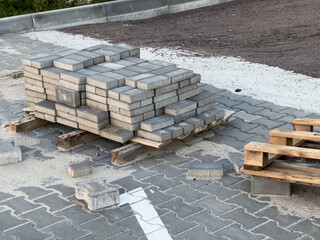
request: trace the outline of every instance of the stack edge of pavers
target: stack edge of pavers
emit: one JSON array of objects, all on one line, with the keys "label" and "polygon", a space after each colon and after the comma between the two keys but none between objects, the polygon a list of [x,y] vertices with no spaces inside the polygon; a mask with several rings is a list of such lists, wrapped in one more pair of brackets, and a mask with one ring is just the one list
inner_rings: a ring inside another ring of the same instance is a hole
[{"label": "stack edge of pavers", "polygon": [[88,131],[118,142],[124,143],[136,136],[160,142],[176,138],[224,117],[224,111],[215,108],[216,95],[206,90],[199,90],[197,85],[201,79],[200,75],[188,69],[179,68],[174,64],[159,60],[148,61],[140,58],[140,49],[126,44],[108,45],[103,44],[81,50],[69,49],[55,55],[49,54],[40,54],[22,59],[25,81],[25,92],[29,106],[34,107],[36,117],[47,121],[54,122]]}]

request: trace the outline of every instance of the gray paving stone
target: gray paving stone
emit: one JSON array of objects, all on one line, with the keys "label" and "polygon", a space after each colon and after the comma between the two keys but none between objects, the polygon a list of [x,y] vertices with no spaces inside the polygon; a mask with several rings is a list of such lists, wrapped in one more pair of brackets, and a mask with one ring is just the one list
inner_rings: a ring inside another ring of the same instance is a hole
[{"label": "gray paving stone", "polygon": [[10,229],[14,227],[22,224],[27,222],[28,221],[21,220],[12,215],[10,211],[8,209],[7,211],[1,212],[0,213],[0,231],[1,233],[8,229]]},{"label": "gray paving stone", "polygon": [[134,65],[135,66],[126,67],[127,70],[130,70],[141,74],[145,73],[149,73],[152,71],[149,69],[138,66]]},{"label": "gray paving stone", "polygon": [[77,226],[84,223],[92,220],[99,217],[99,215],[98,214],[90,213],[82,209],[81,205],[76,205],[78,206],[73,206],[62,210],[55,213],[55,215],[64,217],[71,220],[73,225]]},{"label": "gray paving stone", "polygon": [[77,109],[77,116],[81,118],[83,118],[87,120],[95,122],[99,122],[104,120],[108,118],[108,112],[103,111],[99,111],[95,110],[90,107],[86,106],[84,106]]},{"label": "gray paving stone", "polygon": [[208,210],[214,215],[217,216],[222,214],[225,212],[229,211],[234,208],[236,207],[233,205],[218,201],[215,197],[211,196],[208,196],[208,197],[201,199],[193,203],[192,205],[197,206],[199,206]]},{"label": "gray paving stone", "polygon": [[37,58],[31,61],[31,66],[37,68],[41,69],[50,67],[54,66],[54,61],[61,58],[60,56],[54,55],[50,55],[45,57],[39,58]]},{"label": "gray paving stone", "polygon": [[53,194],[39,198],[34,201],[37,203],[41,203],[48,207],[49,207],[50,211],[53,212],[54,212],[67,207],[73,204],[73,203],[62,199],[62,198],[59,197],[57,193],[55,193]]},{"label": "gray paving stone", "polygon": [[232,119],[234,120],[229,120],[228,122],[228,126],[240,129],[243,132],[247,132],[249,130],[259,126],[258,124],[246,123],[248,122],[242,121],[244,120],[237,118]]},{"label": "gray paving stone", "polygon": [[163,95],[163,94],[177,90],[179,88],[179,84],[177,83],[173,83],[175,84],[171,84],[160,88],[155,89],[155,96]]},{"label": "gray paving stone", "polygon": [[197,212],[201,211],[202,209],[201,207],[197,207],[192,205],[190,205],[184,202],[182,198],[176,198],[174,199],[169,201],[161,204],[157,207],[162,208],[164,208],[170,210],[175,213],[176,213],[179,218],[184,218],[188,216]]},{"label": "gray paving stone", "polygon": [[254,120],[250,123],[256,123],[261,125],[266,126],[266,127],[271,129],[276,128],[280,126],[285,124],[285,122],[271,120],[265,117],[261,117],[259,118]]},{"label": "gray paving stone", "polygon": [[129,231],[125,231],[113,236],[113,237],[107,239],[110,240],[132,240],[137,239],[132,231],[128,230]]},{"label": "gray paving stone", "polygon": [[197,107],[202,107],[210,103],[215,102],[216,99],[216,95],[213,93],[209,91],[205,90],[200,90],[198,94],[188,99],[197,103]]},{"label": "gray paving stone", "polygon": [[240,102],[236,100],[232,100],[227,97],[218,97],[216,100],[216,102],[221,103],[228,107],[233,107],[240,104],[242,102]]},{"label": "gray paving stone", "polygon": [[310,220],[306,219],[307,220],[304,220],[295,224],[289,228],[289,230],[302,233],[301,232],[314,238],[315,239],[319,239],[320,237],[320,227],[314,224]]},{"label": "gray paving stone", "polygon": [[151,90],[163,87],[171,84],[171,79],[162,75],[157,75],[157,76],[145,78],[138,81],[137,83],[137,87],[143,90]]},{"label": "gray paving stone", "polygon": [[204,162],[198,163],[189,163],[188,170],[186,174],[186,178],[190,180],[196,179],[201,180],[214,180],[222,177],[224,172],[222,163],[220,162],[202,161]]},{"label": "gray paving stone", "polygon": [[59,184],[55,184],[57,185],[53,185],[46,187],[49,189],[53,189],[57,191],[61,194],[62,197],[69,197],[74,195],[75,193],[75,192],[74,188],[65,186],[66,185]]},{"label": "gray paving stone", "polygon": [[240,141],[245,141],[247,139],[254,137],[254,135],[249,133],[243,132],[236,128],[232,129],[226,132],[225,135],[228,136],[235,138]]},{"label": "gray paving stone", "polygon": [[[128,77],[132,76],[136,76],[140,74],[140,73],[134,71],[128,70],[126,68],[123,68],[115,70],[112,72],[114,73]],[[124,64],[116,63],[122,65]]]},{"label": "gray paving stone", "polygon": [[76,53],[78,55],[93,59],[93,64],[98,64],[104,62],[104,56],[101,54],[96,53],[87,51],[80,51]]},{"label": "gray paving stone", "polygon": [[178,239],[215,239],[219,240],[222,239],[218,237],[211,234],[207,232],[206,232],[204,228],[198,226],[182,233],[177,236]]},{"label": "gray paving stone", "polygon": [[106,179],[102,178],[98,178],[92,179],[76,183],[75,191],[75,195],[78,200],[84,200],[87,204],[88,209],[91,211],[99,210],[103,208],[113,206],[119,204],[119,192],[117,188],[111,185],[106,183]]},{"label": "gray paving stone", "polygon": [[251,191],[251,181],[249,179],[245,179],[243,180],[238,182],[229,187],[229,188],[238,190],[243,191],[247,193],[250,193]]},{"label": "gray paving stone", "polygon": [[158,190],[164,191],[171,188],[175,187],[182,184],[179,182],[173,181],[169,179],[165,178],[163,174],[157,174],[159,175],[155,175],[148,178],[143,179],[142,182],[152,184],[155,186],[156,186],[160,189]]},{"label": "gray paving stone", "polygon": [[[223,178],[217,180],[222,186],[227,187],[231,187],[232,189],[232,185],[233,185],[239,182],[240,181],[244,180],[243,179],[242,177],[236,177],[230,174],[226,174],[226,175],[222,177]],[[250,188],[250,184],[249,182],[249,186]]]},{"label": "gray paving stone", "polygon": [[200,212],[190,216],[186,218],[186,220],[195,222],[203,226],[207,231],[212,233],[217,231],[217,230],[222,228],[232,223],[231,221],[222,219],[210,214],[210,212],[206,210]]},{"label": "gray paving stone", "polygon": [[85,66],[83,61],[77,60],[76,60],[66,57],[62,58],[56,59],[53,61],[53,66],[59,68],[66,70],[72,71],[76,71],[84,68]]},{"label": "gray paving stone", "polygon": [[112,140],[122,143],[124,143],[128,141],[134,137],[134,135],[132,131],[124,130],[126,129],[121,129],[113,127],[109,127],[105,129],[102,129],[100,133],[102,137],[106,137]]},{"label": "gray paving stone", "polygon": [[225,136],[217,134],[213,137],[207,138],[205,139],[219,144],[225,144],[233,147],[238,150],[242,150],[244,147],[244,142],[242,142],[233,137]]},{"label": "gray paving stone", "polygon": [[48,234],[44,234],[34,228],[33,229],[33,224],[29,223],[24,225],[23,225],[5,232],[6,235],[11,236],[17,239],[34,239],[41,240],[50,237],[50,235]]},{"label": "gray paving stone", "polygon": [[173,165],[174,166],[179,166],[183,164],[187,163],[193,159],[187,157],[181,156],[179,156],[174,153],[168,153],[170,154],[163,155],[162,158],[166,161]]},{"label": "gray paving stone", "polygon": [[237,224],[233,224],[215,233],[216,234],[219,236],[224,236],[230,239],[233,239],[234,236],[237,236],[237,239],[241,240],[254,239],[252,240],[259,239],[264,239],[264,236],[258,235],[253,234],[240,228],[241,227]]},{"label": "gray paving stone", "polygon": [[180,115],[184,113],[189,112],[193,110],[197,107],[195,102],[193,101],[186,100],[176,103],[170,105],[165,107],[165,113],[171,115],[175,116]]},{"label": "gray paving stone", "polygon": [[227,188],[222,186],[218,183],[216,182],[212,182],[211,184],[203,186],[198,190],[202,192],[207,192],[211,194],[221,201],[223,201],[230,198],[240,193],[239,192],[238,190],[231,190]]},{"label": "gray paving stone", "polygon": [[87,78],[87,84],[103,89],[112,89],[120,86],[123,85],[118,79],[110,78],[112,77],[107,77],[106,74],[99,74],[95,75],[91,75],[88,77]]},{"label": "gray paving stone", "polygon": [[8,193],[2,192],[0,192],[0,202],[1,202],[10,198],[14,197],[14,195]]},{"label": "gray paving stone", "polygon": [[243,194],[241,194],[230,199],[225,202],[230,203],[232,203],[242,207],[246,208],[246,211],[250,213],[253,213],[267,206],[269,204],[259,202],[253,199],[249,198],[247,194],[241,193]]},{"label": "gray paving stone", "polygon": [[132,176],[129,176],[122,178],[118,180],[111,182],[111,184],[116,184],[124,188],[128,191],[141,187],[144,188],[148,186],[147,184],[139,182],[135,180],[134,180]]},{"label": "gray paving stone", "polygon": [[131,89],[126,91],[120,92],[120,100],[131,103],[139,101],[150,98],[154,96],[154,91],[146,91],[139,89]]},{"label": "gray paving stone", "polygon": [[76,91],[71,90],[63,87],[56,87],[56,93],[57,101],[60,103],[65,104],[72,107],[79,107],[81,104],[80,97],[80,93]]},{"label": "gray paving stone", "polygon": [[200,192],[201,191],[196,191],[190,188],[186,185],[180,185],[165,192],[167,193],[181,197],[185,202],[190,203],[205,197],[208,195]]},{"label": "gray paving stone", "polygon": [[168,115],[161,115],[161,116],[149,119],[140,123],[140,125],[141,129],[152,132],[169,126],[174,125],[174,118]]},{"label": "gray paving stone", "polygon": [[160,191],[155,187],[151,187],[144,190],[147,195],[149,200],[151,201],[152,205],[156,206],[164,202],[166,202],[176,197],[168,192],[164,193],[161,191]]},{"label": "gray paving stone", "polygon": [[116,224],[118,228],[119,227],[120,227],[124,229],[129,229],[133,232],[135,239],[137,239],[145,235],[138,221],[135,216],[131,216],[127,218],[117,222]]},{"label": "gray paving stone", "polygon": [[193,77],[193,71],[186,69],[181,68],[176,70],[175,70],[171,72],[165,74],[166,76],[170,78],[172,83],[175,83],[180,81],[183,80]]},{"label": "gray paving stone", "polygon": [[167,163],[163,163],[155,166],[149,169],[149,170],[154,171],[158,171],[156,172],[161,173],[165,175],[165,177],[170,178],[174,177],[181,174],[185,172],[185,170],[180,169]]},{"label": "gray paving stone", "polygon": [[81,237],[77,238],[77,240],[94,240],[95,236],[96,235],[91,234],[87,234]]},{"label": "gray paving stone", "polygon": [[162,216],[161,215],[161,219],[165,226],[168,230],[170,235],[176,235],[189,229],[195,226],[196,226],[196,224],[189,221],[182,220],[176,216],[177,215],[173,213],[169,213]]},{"label": "gray paving stone", "polygon": [[121,220],[129,217],[133,215],[134,213],[130,210],[126,210],[126,208],[114,207],[116,208],[108,209],[107,209],[99,211],[99,215],[100,214],[107,218],[107,222],[112,223],[114,223]]},{"label": "gray paving stone", "polygon": [[263,107],[264,107],[274,112],[277,112],[282,111],[288,108],[289,107],[285,106],[276,105],[270,102],[263,102],[259,104],[256,105]]},{"label": "gray paving stone", "polygon": [[[281,239],[288,239],[288,240],[292,239],[296,239],[300,237],[301,235],[300,233],[296,233],[294,232],[288,231],[282,228],[277,226],[275,222],[268,222],[258,227],[253,230],[252,231],[256,233],[260,233],[270,237],[274,239],[279,238],[277,237],[281,236]],[[310,236],[310,231],[309,234]]]},{"label": "gray paving stone", "polygon": [[33,223],[34,223],[37,228],[40,229],[47,226],[51,225],[55,223],[63,220],[65,218],[59,217],[58,217],[48,212],[47,212],[46,208],[42,207],[43,208],[36,209],[34,210],[21,215],[20,216],[21,218],[26,219],[27,219]]},{"label": "gray paving stone", "polygon": [[65,221],[61,221],[54,224],[46,227],[42,229],[42,232],[49,233],[51,233],[55,237],[59,239],[64,239],[69,240],[77,238],[87,234],[88,232],[84,230],[80,230],[71,225],[67,220],[63,220]]},{"label": "gray paving stone", "polygon": [[86,74],[88,75],[92,75],[96,74],[109,72],[113,70],[113,69],[105,67],[103,67],[98,65],[94,65],[88,68],[82,70],[89,70],[94,72],[91,74]]},{"label": "gray paving stone", "polygon": [[289,182],[279,181],[272,179],[261,177],[255,176],[251,176],[251,194],[259,194],[278,195],[283,195],[290,196],[291,194],[291,183]]},{"label": "gray paving stone", "polygon": [[271,206],[255,214],[256,216],[265,217],[268,219],[271,219],[277,222],[280,226],[285,227],[289,226],[298,221],[299,221],[299,218],[295,216],[287,214],[285,215],[281,214],[277,209],[277,207],[273,206]]},{"label": "gray paving stone", "polygon": [[104,56],[104,61],[108,62],[112,62],[116,61],[120,59],[120,55],[119,53],[115,53],[115,52],[103,49],[100,49],[92,51],[93,53],[100,54]]},{"label": "gray paving stone", "polygon": [[284,114],[283,114],[271,111],[268,109],[266,109],[259,111],[254,114],[261,115],[270,119],[271,120],[279,120],[277,119],[281,120],[281,118],[282,118],[286,115]]},{"label": "gray paving stone", "polygon": [[303,118],[308,116],[312,114],[309,112],[304,111],[302,110],[291,108],[287,108],[278,112],[282,113],[292,115],[296,118]]},{"label": "gray paving stone", "polygon": [[220,217],[224,219],[228,219],[239,224],[243,229],[248,230],[260,225],[264,222],[268,221],[267,220],[263,218],[259,218],[252,215],[246,213],[243,209],[239,208],[236,209],[231,211],[220,216]]},{"label": "gray paving stone", "polygon": [[35,110],[40,112],[55,116],[56,115],[55,104],[54,102],[47,100],[45,100],[40,102],[35,105]]},{"label": "gray paving stone", "polygon": [[257,112],[262,111],[260,110],[264,110],[264,108],[250,105],[251,104],[246,103],[242,103],[234,106],[233,107],[237,109],[244,110],[246,113],[258,115]]},{"label": "gray paving stone", "polygon": [[8,207],[14,210],[14,214],[18,215],[22,213],[36,208],[40,206],[39,204],[34,204],[24,199],[24,197],[18,197],[2,202],[1,205],[9,206]]}]

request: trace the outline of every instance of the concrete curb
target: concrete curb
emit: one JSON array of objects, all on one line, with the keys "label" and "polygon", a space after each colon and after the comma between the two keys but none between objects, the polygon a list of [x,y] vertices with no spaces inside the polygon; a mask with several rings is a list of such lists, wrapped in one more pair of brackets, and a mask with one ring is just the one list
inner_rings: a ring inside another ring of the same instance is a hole
[{"label": "concrete curb", "polygon": [[150,18],[165,14],[174,13],[223,3],[235,0],[151,0],[120,0],[122,1],[117,1],[90,5],[44,12],[17,16],[0,19],[0,35],[9,33],[26,32],[36,30],[46,30],[88,24],[116,21],[137,20]]}]

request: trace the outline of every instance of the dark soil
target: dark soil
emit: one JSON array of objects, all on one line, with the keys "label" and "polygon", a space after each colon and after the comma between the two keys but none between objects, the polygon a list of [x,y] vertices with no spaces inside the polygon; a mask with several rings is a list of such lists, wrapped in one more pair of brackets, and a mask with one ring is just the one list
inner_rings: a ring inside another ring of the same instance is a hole
[{"label": "dark soil", "polygon": [[319,0],[235,0],[237,1],[228,3],[175,14],[165,15],[145,20],[87,25],[63,29],[60,31],[76,34],[81,34],[96,38],[110,40],[115,43],[123,42],[139,46],[158,47],[172,47],[199,52],[207,56],[215,56],[220,55],[241,57],[249,61],[276,66],[315,77],[320,77],[320,7]]}]

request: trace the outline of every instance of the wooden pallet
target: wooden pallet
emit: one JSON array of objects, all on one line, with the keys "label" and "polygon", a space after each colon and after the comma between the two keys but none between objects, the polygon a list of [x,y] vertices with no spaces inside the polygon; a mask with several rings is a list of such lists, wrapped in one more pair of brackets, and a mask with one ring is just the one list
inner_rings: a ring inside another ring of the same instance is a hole
[{"label": "wooden pallet", "polygon": [[[315,168],[292,164],[293,161],[312,163],[320,163],[320,133],[313,132],[313,126],[320,126],[320,120],[316,119],[296,119],[292,121],[292,123],[295,130],[287,130],[275,129],[269,132],[269,143],[261,143],[251,142],[244,147],[244,165],[242,169],[243,173],[256,176],[264,177],[291,182],[316,185],[320,185],[320,168]],[[277,160],[284,156],[290,159],[289,163],[277,162]]]}]

